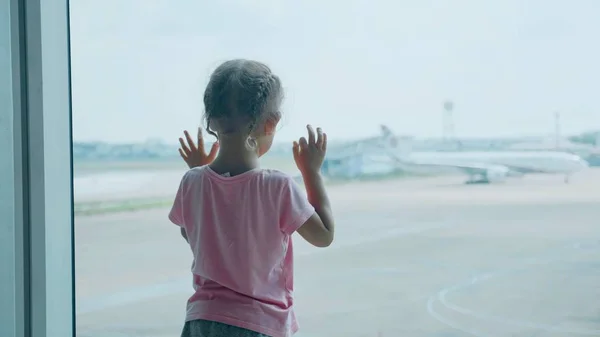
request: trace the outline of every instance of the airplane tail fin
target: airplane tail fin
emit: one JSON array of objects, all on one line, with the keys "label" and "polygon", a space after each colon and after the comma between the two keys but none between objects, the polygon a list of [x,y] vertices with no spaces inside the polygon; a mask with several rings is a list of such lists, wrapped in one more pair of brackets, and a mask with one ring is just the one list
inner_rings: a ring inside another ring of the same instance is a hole
[{"label": "airplane tail fin", "polygon": [[408,157],[412,150],[412,137],[395,135],[387,125],[380,125],[382,138],[384,142],[384,146],[393,154],[398,157],[403,158]]},{"label": "airplane tail fin", "polygon": [[393,136],[393,133],[389,127],[383,124],[380,127],[383,137],[386,137]]}]

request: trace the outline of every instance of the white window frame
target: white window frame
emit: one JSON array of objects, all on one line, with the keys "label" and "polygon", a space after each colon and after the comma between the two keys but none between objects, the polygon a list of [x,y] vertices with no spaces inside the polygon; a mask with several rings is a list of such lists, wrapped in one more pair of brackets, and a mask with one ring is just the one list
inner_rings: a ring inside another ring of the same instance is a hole
[{"label": "white window frame", "polygon": [[69,0],[0,0],[0,337],[66,337],[75,335],[74,254],[74,242],[72,177],[69,18]]}]

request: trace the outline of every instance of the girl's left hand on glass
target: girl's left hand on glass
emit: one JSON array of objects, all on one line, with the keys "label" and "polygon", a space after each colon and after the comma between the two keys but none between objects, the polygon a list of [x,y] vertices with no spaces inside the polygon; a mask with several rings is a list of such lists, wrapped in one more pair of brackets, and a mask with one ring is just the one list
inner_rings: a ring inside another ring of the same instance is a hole
[{"label": "girl's left hand on glass", "polygon": [[209,153],[207,154],[205,150],[202,128],[198,128],[197,141],[197,146],[186,129],[184,133],[186,140],[179,138],[180,146],[179,153],[190,169],[192,168],[210,164],[215,159],[219,146],[218,142],[213,143]]}]

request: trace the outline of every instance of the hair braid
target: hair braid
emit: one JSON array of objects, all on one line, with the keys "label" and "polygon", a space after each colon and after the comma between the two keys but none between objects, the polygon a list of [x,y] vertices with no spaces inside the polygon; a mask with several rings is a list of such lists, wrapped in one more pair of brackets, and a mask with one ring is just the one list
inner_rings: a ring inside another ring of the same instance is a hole
[{"label": "hair braid", "polygon": [[264,78],[262,78],[258,84],[258,89],[251,108],[251,113],[252,117],[249,126],[249,133],[253,132],[256,126],[264,112],[264,109],[267,107],[269,95],[270,96],[272,76],[269,74]]}]

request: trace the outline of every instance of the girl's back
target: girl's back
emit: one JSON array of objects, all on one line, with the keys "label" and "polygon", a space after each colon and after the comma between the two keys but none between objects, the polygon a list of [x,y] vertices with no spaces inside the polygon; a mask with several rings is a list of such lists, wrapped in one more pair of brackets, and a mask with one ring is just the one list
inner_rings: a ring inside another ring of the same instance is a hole
[{"label": "girl's back", "polygon": [[186,321],[201,319],[212,320],[243,327],[269,335],[277,336],[295,332],[297,327],[293,309],[293,263],[291,234],[307,221],[315,211],[292,179],[283,173],[274,170],[254,169],[233,177],[221,176],[206,165],[188,171],[182,180],[175,202],[169,216],[172,222],[184,228],[194,255],[193,269],[195,294],[188,301]]}]

